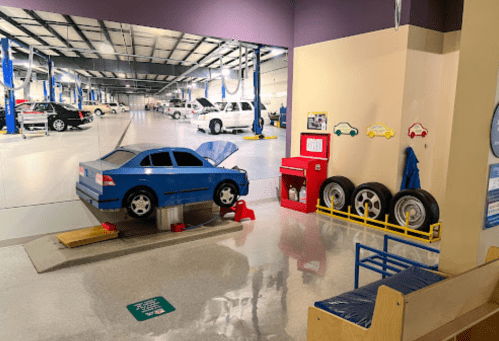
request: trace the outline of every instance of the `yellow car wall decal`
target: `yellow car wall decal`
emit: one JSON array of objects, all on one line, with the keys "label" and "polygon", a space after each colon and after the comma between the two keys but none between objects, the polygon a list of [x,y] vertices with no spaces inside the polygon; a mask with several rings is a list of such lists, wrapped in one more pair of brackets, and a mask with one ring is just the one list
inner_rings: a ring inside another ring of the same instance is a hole
[{"label": "yellow car wall decal", "polygon": [[395,133],[394,129],[388,128],[385,124],[381,123],[374,123],[366,129],[366,135],[367,135],[372,138],[376,136],[383,136],[387,138],[387,139],[394,136],[396,134]]}]

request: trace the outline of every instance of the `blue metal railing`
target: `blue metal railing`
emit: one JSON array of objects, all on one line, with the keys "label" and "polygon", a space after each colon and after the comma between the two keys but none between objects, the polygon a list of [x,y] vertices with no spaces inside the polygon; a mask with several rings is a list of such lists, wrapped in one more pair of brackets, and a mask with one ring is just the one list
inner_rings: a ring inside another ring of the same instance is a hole
[{"label": "blue metal railing", "polygon": [[[383,279],[396,273],[398,273],[411,266],[415,266],[432,270],[438,270],[438,263],[434,265],[427,265],[404,257],[389,253],[388,250],[388,241],[391,240],[439,254],[440,250],[391,236],[385,234],[384,239],[384,246],[383,251],[375,249],[359,243],[356,243],[355,274],[355,289],[358,289],[360,266],[381,274]],[[360,249],[364,249],[373,253],[373,255],[360,259]],[[371,265],[373,265],[379,266],[377,267]]]}]

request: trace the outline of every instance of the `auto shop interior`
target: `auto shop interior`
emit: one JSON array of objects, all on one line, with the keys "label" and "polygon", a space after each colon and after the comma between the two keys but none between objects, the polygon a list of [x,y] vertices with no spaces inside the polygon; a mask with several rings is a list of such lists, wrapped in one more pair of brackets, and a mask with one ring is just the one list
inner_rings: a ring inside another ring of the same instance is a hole
[{"label": "auto shop interior", "polygon": [[0,2],[0,26],[3,99],[0,105],[0,340],[281,340],[418,341],[498,340],[499,331],[499,92],[499,3],[495,0],[340,0],[152,1],[17,0]]}]

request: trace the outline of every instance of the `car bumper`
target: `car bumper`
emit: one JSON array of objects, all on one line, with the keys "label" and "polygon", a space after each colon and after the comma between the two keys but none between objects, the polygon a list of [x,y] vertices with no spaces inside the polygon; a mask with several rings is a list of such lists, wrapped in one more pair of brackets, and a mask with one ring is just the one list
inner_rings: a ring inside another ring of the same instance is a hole
[{"label": "car bumper", "polygon": [[106,198],[102,195],[83,185],[79,183],[76,183],[76,194],[83,200],[87,202],[97,208],[101,210],[113,209],[117,209],[121,208],[121,201],[117,198]]},{"label": "car bumper", "polygon": [[81,118],[69,119],[68,120],[68,124],[74,126],[76,126],[91,123],[93,122],[94,118],[93,116],[89,116],[82,119]]},{"label": "car bumper", "polygon": [[193,125],[194,125],[199,129],[207,130],[209,127],[209,121],[207,120],[202,120],[196,119],[191,121]]}]

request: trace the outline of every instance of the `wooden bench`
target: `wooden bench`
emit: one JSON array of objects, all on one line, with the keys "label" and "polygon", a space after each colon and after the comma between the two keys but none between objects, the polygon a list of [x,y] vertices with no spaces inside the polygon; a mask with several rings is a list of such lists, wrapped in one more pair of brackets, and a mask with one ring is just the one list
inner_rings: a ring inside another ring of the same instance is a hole
[{"label": "wooden bench", "polygon": [[455,276],[442,275],[447,279],[406,295],[383,285],[378,289],[371,327],[367,329],[316,307],[309,307],[308,316],[308,341],[455,341],[486,341],[499,340],[499,247],[490,247],[485,264]]}]

